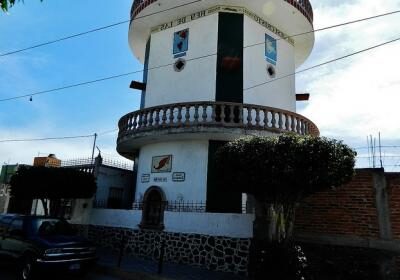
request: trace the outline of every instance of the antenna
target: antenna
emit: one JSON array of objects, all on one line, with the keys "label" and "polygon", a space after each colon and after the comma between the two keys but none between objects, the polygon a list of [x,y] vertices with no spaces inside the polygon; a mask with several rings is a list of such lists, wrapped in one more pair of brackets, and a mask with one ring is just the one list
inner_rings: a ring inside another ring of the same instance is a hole
[{"label": "antenna", "polygon": [[96,148],[98,150],[100,157],[101,155],[101,151],[97,145]]}]

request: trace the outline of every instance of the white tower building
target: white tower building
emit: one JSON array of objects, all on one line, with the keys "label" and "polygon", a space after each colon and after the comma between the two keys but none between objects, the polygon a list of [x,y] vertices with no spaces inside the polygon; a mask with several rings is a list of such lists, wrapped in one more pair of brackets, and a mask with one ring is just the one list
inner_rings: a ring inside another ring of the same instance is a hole
[{"label": "white tower building", "polygon": [[207,213],[242,213],[242,194],[224,192],[215,182],[214,155],[218,147],[231,140],[246,135],[271,135],[291,131],[296,133],[318,135],[318,128],[308,119],[295,113],[296,105],[295,77],[277,78],[291,74],[305,61],[313,48],[314,36],[312,32],[299,36],[289,37],[291,35],[313,31],[313,10],[308,0],[136,0],[132,6],[129,34],[129,43],[136,58],[144,64],[143,83],[137,83],[136,87],[142,89],[141,108],[122,117],[119,123],[118,152],[125,157],[134,160],[138,171],[135,200],[144,202],[141,227],[168,231],[170,226],[162,214],[177,202],[194,202],[195,207],[204,204],[203,210]]}]

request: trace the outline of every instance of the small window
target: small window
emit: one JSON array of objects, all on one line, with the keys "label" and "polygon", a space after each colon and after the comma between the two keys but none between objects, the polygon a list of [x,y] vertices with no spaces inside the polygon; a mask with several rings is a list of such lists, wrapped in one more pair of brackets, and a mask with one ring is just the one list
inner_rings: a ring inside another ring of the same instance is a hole
[{"label": "small window", "polygon": [[180,72],[185,68],[186,64],[186,60],[182,58],[178,59],[174,64],[174,69],[176,72]]},{"label": "small window", "polygon": [[268,65],[267,68],[267,72],[269,77],[271,78],[275,78],[276,76],[276,71],[274,66],[272,65]]}]

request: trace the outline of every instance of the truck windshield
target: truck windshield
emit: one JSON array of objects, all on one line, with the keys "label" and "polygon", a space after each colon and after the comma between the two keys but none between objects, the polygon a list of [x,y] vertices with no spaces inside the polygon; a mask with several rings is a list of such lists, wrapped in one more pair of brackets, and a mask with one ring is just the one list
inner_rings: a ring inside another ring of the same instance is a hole
[{"label": "truck windshield", "polygon": [[36,235],[44,236],[61,235],[74,235],[74,231],[71,225],[67,222],[63,220],[55,219],[37,219],[32,221],[32,226],[33,234]]}]

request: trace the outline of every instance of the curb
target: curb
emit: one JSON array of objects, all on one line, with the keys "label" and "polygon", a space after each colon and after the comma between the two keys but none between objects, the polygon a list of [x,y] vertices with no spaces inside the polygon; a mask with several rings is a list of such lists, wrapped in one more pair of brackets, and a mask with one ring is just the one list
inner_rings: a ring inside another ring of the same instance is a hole
[{"label": "curb", "polygon": [[171,280],[170,278],[166,278],[155,274],[146,273],[142,272],[130,271],[126,271],[116,267],[112,267],[98,264],[94,267],[93,272],[100,274],[112,276],[117,277],[122,280]]}]

